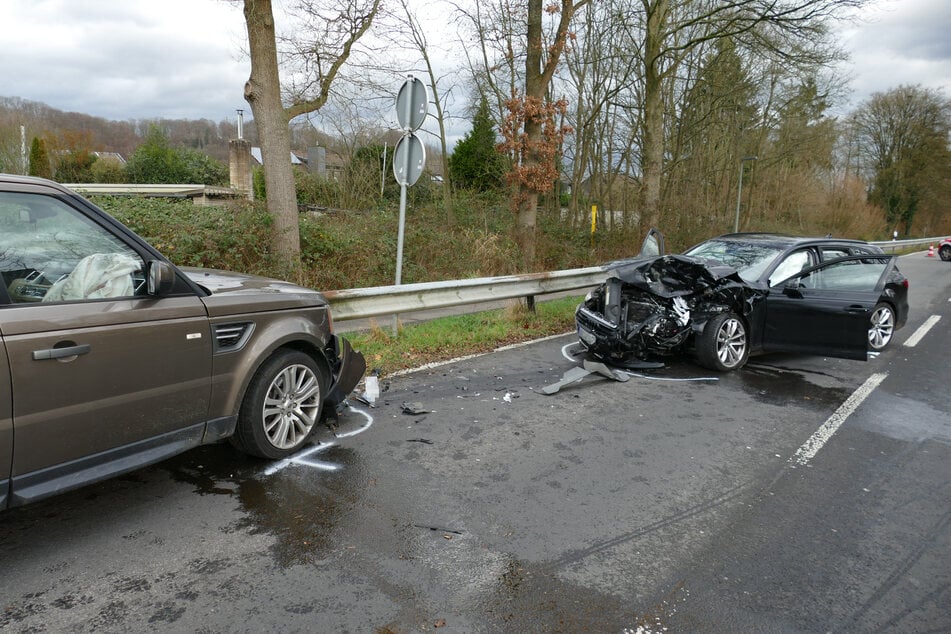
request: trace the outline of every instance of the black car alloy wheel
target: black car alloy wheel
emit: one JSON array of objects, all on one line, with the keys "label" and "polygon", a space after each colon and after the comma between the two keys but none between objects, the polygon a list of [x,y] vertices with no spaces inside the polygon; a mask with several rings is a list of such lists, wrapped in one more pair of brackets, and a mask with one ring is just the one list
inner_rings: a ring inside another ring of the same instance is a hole
[{"label": "black car alloy wheel", "polygon": [[732,313],[721,313],[710,320],[706,325],[702,333],[698,336],[696,344],[696,353],[698,362],[705,367],[722,372],[734,370],[744,366],[749,356],[749,343],[745,325],[741,318]]},{"label": "black car alloy wheel", "polygon": [[881,302],[875,306],[871,315],[868,335],[869,345],[869,349],[873,351],[880,351],[886,348],[890,342],[894,333],[895,321],[895,312],[889,303]]}]

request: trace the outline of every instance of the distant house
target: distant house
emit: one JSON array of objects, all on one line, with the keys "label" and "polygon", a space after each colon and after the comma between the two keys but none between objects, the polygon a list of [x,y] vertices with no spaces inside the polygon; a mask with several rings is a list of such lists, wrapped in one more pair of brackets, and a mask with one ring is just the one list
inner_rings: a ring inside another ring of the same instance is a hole
[{"label": "distant house", "polygon": [[[322,147],[311,147],[305,155],[290,151],[291,165],[309,171],[309,172],[322,175],[332,180],[338,180],[345,166],[345,162],[340,154]],[[261,148],[252,146],[251,151],[252,165],[263,166],[263,159]]]},{"label": "distant house", "polygon": [[[261,148],[256,146],[252,146],[251,150],[252,162],[254,165],[263,166],[264,163]],[[306,166],[306,160],[303,160],[291,151],[290,156],[292,165],[297,166]]]},{"label": "distant house", "polygon": [[91,153],[100,160],[105,160],[117,162],[121,165],[125,165],[127,162],[121,154],[114,152],[103,152],[95,151]]}]

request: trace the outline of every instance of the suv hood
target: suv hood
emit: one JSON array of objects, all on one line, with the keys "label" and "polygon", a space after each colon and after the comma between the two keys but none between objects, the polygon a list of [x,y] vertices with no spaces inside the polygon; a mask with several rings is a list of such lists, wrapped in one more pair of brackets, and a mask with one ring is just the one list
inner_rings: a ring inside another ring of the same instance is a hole
[{"label": "suv hood", "polygon": [[208,292],[208,296],[203,298],[210,315],[240,312],[257,312],[309,306],[327,306],[328,302],[319,292],[284,281],[241,273],[210,269],[184,267],[180,269],[192,281]]}]

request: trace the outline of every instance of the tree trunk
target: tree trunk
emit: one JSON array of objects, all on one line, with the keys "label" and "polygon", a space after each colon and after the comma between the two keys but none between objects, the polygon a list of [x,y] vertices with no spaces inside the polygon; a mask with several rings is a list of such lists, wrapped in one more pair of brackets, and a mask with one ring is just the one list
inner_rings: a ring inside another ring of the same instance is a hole
[{"label": "tree trunk", "polygon": [[647,226],[657,226],[660,221],[660,200],[664,150],[663,89],[660,65],[660,53],[664,37],[668,10],[668,0],[658,0],[652,3],[645,3],[648,10],[647,28],[645,34],[645,61],[643,130],[642,169],[642,200],[640,216]]},{"label": "tree trunk", "polygon": [[[544,98],[546,86],[542,76],[542,0],[528,0],[525,93],[526,106],[534,97],[540,104]],[[536,228],[538,193],[535,189],[523,182],[518,185],[517,238],[522,254],[523,271],[529,272],[534,268],[536,252]],[[527,151],[523,159],[523,166],[537,166],[540,162],[537,149],[542,142],[542,123],[527,112],[524,123]]]},{"label": "tree trunk", "polygon": [[289,122],[281,100],[274,22],[271,0],[245,0],[244,11],[248,32],[251,63],[251,74],[245,86],[245,98],[250,105],[259,135],[264,165],[267,209],[272,219],[272,247],[274,255],[282,265],[293,271],[300,267],[300,251],[299,224],[294,175],[290,160]]}]

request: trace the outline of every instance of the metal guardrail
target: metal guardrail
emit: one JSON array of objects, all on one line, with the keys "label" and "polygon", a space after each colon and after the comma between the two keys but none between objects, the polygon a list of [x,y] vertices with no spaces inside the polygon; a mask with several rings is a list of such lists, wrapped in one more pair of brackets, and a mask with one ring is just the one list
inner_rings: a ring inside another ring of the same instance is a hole
[{"label": "metal guardrail", "polygon": [[366,318],[432,309],[444,308],[507,299],[526,297],[587,288],[599,285],[606,279],[606,268],[599,266],[569,270],[521,275],[479,278],[329,291],[323,293],[330,303],[334,320],[342,320]]},{"label": "metal guardrail", "polygon": [[[527,297],[594,287],[605,281],[609,266],[592,267],[531,274],[385,286],[329,291],[323,293],[330,303],[334,321],[341,321],[482,303],[491,301]],[[918,246],[927,246],[939,242],[942,238],[871,242],[888,253]]]},{"label": "metal guardrail", "polygon": [[887,253],[891,253],[909,248],[918,247],[925,247],[939,243],[944,237],[937,237],[935,238],[928,238],[908,240],[900,240],[873,242],[869,243],[881,248]]}]

